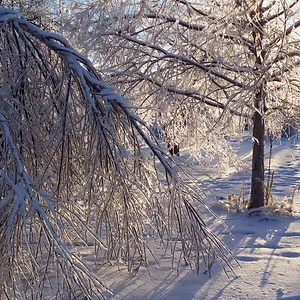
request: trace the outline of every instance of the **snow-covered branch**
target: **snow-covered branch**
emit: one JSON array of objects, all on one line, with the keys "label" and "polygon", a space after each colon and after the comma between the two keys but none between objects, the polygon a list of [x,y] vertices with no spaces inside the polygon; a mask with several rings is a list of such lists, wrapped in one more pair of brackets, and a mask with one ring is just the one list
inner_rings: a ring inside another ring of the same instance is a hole
[{"label": "snow-covered branch", "polygon": [[[213,235],[202,219],[200,207],[206,206],[198,188],[185,185],[181,175],[185,172],[176,166],[164,146],[159,144],[147,123],[133,112],[128,101],[101,78],[89,59],[71,47],[69,42],[59,34],[44,31],[24,18],[21,14],[0,6],[0,24],[1,28],[0,45],[1,52],[0,61],[0,135],[5,139],[1,149],[0,196],[1,268],[10,270],[8,274],[0,278],[1,290],[5,289],[4,298],[27,299],[33,295],[38,300],[52,295],[58,299],[76,299],[81,292],[88,297],[97,294],[100,299],[107,289],[100,279],[84,262],[81,257],[82,247],[93,246],[88,249],[95,258],[95,264],[114,263],[124,263],[130,272],[135,272],[142,266],[148,267],[152,252],[145,237],[150,233],[157,236],[172,252],[179,265],[182,260],[200,269],[203,261],[205,270],[209,271],[216,259],[227,268],[232,269],[229,249]],[[51,276],[51,288],[45,286]],[[181,253],[177,258],[175,249]]]}]

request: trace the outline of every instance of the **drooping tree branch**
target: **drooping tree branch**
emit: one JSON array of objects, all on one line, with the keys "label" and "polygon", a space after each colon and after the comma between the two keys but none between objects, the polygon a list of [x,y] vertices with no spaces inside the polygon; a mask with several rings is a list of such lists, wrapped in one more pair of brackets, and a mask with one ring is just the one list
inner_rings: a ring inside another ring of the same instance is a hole
[{"label": "drooping tree branch", "polygon": [[[101,299],[103,290],[108,290],[93,270],[84,263],[80,256],[82,247],[95,246],[88,248],[98,264],[123,261],[130,272],[135,272],[142,266],[147,266],[152,253],[145,237],[150,232],[157,236],[171,249],[175,259],[184,260],[200,270],[202,260],[205,270],[210,270],[215,260],[219,260],[222,265],[231,269],[229,250],[210,230],[202,219],[200,205],[205,206],[198,188],[185,185],[181,175],[185,171],[174,168],[165,148],[158,143],[147,123],[133,113],[128,102],[100,77],[90,61],[84,56],[72,48],[66,39],[55,33],[45,32],[18,13],[0,6],[0,24],[1,28],[0,45],[1,52],[0,61],[0,132],[4,139],[4,147],[1,151],[0,194],[0,228],[1,236],[0,259],[1,269],[9,270],[8,275],[0,277],[0,297],[11,299],[43,299],[49,295],[61,299],[78,299],[82,293],[89,297],[96,294]],[[45,286],[51,276],[51,289]],[[181,253],[177,258],[175,249]],[[164,171],[159,172],[158,164]],[[145,145],[152,155],[144,149]]]}]

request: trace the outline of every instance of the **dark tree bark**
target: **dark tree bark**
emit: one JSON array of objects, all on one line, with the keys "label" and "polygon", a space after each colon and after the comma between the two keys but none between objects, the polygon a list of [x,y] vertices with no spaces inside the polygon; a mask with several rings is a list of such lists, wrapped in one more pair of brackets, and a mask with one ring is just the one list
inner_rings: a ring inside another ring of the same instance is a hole
[{"label": "dark tree bark", "polygon": [[256,95],[255,106],[256,110],[253,117],[253,139],[252,166],[252,172],[251,193],[251,197],[250,201],[249,208],[253,208],[260,207],[264,205],[264,141],[265,129],[261,106],[262,106],[264,95],[263,87],[262,85]]},{"label": "dark tree bark", "polygon": [[170,154],[173,155],[179,156],[179,150],[180,148],[178,144],[172,144],[168,143],[168,149]]},{"label": "dark tree bark", "polygon": [[[251,193],[250,203],[248,208],[255,208],[263,206],[265,202],[264,191],[264,137],[265,133],[264,114],[266,110],[265,103],[265,80],[263,76],[258,84],[255,95],[254,102],[255,111],[253,117],[253,141],[252,164]],[[255,62],[258,70],[263,68],[266,51],[263,47],[264,28],[265,20],[263,20],[261,2],[255,10],[251,12],[254,28],[253,33],[253,39],[255,47],[254,52],[256,58]]]}]

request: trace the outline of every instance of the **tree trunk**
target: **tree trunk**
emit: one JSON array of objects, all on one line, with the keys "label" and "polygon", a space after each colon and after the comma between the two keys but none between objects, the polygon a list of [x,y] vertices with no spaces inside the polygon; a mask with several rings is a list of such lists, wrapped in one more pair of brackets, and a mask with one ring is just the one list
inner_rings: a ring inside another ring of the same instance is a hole
[{"label": "tree trunk", "polygon": [[179,149],[180,149],[178,144],[174,144],[168,143],[168,149],[170,154],[173,155],[179,156]]},{"label": "tree trunk", "polygon": [[264,120],[262,114],[263,109],[262,108],[263,100],[264,96],[263,85],[261,85],[259,90],[256,95],[255,104],[255,108],[258,109],[254,112],[253,121],[253,140],[252,167],[251,197],[250,202],[248,209],[253,208],[264,206],[264,137],[265,131]]},{"label": "tree trunk", "polygon": [[[250,197],[249,209],[264,206],[265,201],[264,192],[264,136],[265,134],[264,113],[266,109],[265,104],[265,78],[262,76],[256,90],[254,98],[254,105],[255,111],[253,117],[253,141],[252,166],[251,199]],[[266,52],[263,45],[264,31],[264,26],[267,22],[263,19],[262,8],[263,1],[259,1],[256,6],[250,13],[252,20],[255,25],[252,33],[254,45],[254,51],[256,58],[255,62],[258,70],[262,70],[263,68]]]}]

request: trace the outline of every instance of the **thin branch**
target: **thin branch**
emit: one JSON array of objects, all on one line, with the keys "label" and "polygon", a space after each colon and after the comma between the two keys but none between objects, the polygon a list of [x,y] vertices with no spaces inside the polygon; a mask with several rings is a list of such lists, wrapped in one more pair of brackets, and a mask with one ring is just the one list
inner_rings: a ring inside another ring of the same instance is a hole
[{"label": "thin branch", "polygon": [[192,65],[200,69],[206,73],[210,76],[212,75],[224,80],[225,81],[239,87],[246,89],[250,89],[250,87],[231,78],[221,73],[203,65],[184,56],[178,54],[174,54],[169,52],[163,48],[159,46],[145,42],[127,35],[123,34],[120,36],[127,40],[140,45],[157,51],[162,53],[167,57],[175,59],[179,61],[181,61],[189,65]]}]

